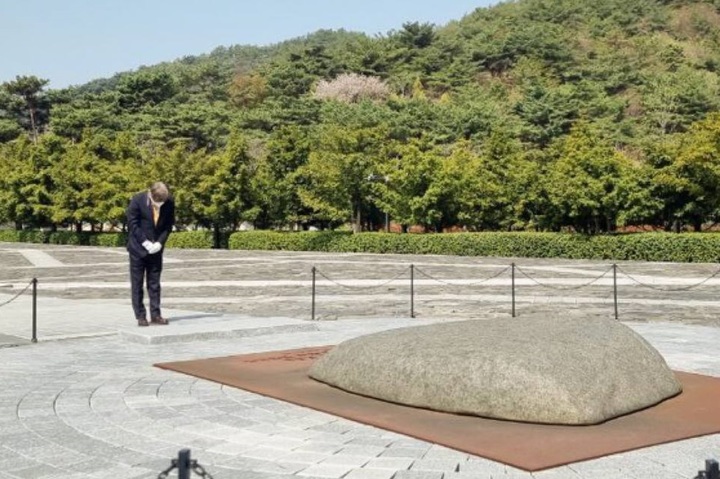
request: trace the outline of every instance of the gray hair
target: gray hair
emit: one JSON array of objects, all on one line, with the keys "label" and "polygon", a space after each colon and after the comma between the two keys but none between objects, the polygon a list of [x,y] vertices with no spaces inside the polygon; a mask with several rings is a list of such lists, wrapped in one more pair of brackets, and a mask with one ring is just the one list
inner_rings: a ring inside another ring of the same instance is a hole
[{"label": "gray hair", "polygon": [[169,192],[168,188],[166,184],[162,182],[156,182],[151,185],[150,190],[150,194],[153,201],[158,202],[163,202],[167,200],[169,196]]}]

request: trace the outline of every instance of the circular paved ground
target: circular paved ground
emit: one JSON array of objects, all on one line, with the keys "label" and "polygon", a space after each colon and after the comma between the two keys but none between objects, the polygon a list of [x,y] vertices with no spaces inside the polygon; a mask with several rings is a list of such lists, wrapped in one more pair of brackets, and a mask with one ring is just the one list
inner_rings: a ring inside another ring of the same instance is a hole
[{"label": "circular paved ground", "polygon": [[[569,479],[654,477],[689,478],[720,450],[720,437],[716,435],[611,456],[532,475],[497,463],[263,397],[153,368],[152,363],[331,344],[378,330],[440,320],[511,316],[509,259],[424,256],[333,255],[302,253],[169,250],[163,279],[165,308],[206,313],[216,311],[260,317],[285,316],[307,320],[310,316],[311,267],[318,267],[317,319],[316,332],[285,332],[254,337],[167,344],[141,344],[125,341],[115,334],[124,325],[134,330],[129,302],[127,259],[124,249],[0,244],[0,304],[22,290],[33,276],[40,279],[39,313],[42,342],[0,349],[0,478],[155,478],[184,446],[217,478],[268,479],[470,479],[496,477]],[[718,278],[688,291],[668,292],[659,289],[685,288],[715,273],[718,265],[622,263],[619,278],[619,318],[632,324],[661,351],[672,368],[720,376]],[[538,312],[562,315],[613,315],[612,282],[605,262],[517,259],[517,316]],[[0,309],[0,333],[25,337],[29,334],[28,294]],[[409,265],[415,265],[414,319],[410,319]],[[70,339],[46,341],[48,328],[70,333]],[[93,332],[112,335],[80,339],[80,335]]]}]

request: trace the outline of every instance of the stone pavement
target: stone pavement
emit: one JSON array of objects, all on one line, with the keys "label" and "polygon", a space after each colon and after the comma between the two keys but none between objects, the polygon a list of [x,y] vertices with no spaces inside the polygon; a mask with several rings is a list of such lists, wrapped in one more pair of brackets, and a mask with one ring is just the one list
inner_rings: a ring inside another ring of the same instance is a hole
[{"label": "stone pavement", "polygon": [[[193,456],[214,478],[263,479],[337,478],[358,479],[600,478],[693,478],[708,458],[720,459],[720,434],[617,454],[533,474],[418,440],[221,385],[154,368],[154,363],[332,344],[360,335],[385,329],[455,319],[504,317],[511,321],[507,276],[479,283],[507,266],[511,259],[205,251],[169,250],[164,275],[164,314],[172,322],[166,327],[137,328],[132,320],[128,295],[126,256],[121,249],[0,244],[0,305],[21,291],[32,277],[39,277],[38,344],[31,344],[31,301],[26,292],[0,310],[0,478],[156,478],[181,448],[190,448]],[[620,266],[634,278],[620,277],[620,319],[647,338],[664,356],[673,369],[720,376],[717,278],[687,291],[664,291],[698,284],[717,270],[716,266],[625,263]],[[607,263],[516,259],[529,278],[518,275],[517,321],[532,313],[613,315],[612,291],[605,276],[587,287],[577,288],[606,271]],[[410,318],[407,281],[385,283],[411,264],[431,277],[416,285],[415,318]],[[310,269],[313,265],[330,279],[318,277],[317,321],[310,321]]]}]

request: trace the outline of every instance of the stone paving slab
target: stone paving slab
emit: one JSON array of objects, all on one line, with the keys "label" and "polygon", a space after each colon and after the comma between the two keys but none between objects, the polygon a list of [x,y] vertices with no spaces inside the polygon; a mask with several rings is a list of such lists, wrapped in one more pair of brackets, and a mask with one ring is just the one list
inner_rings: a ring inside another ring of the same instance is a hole
[{"label": "stone paving slab", "polygon": [[223,315],[217,320],[209,320],[195,321],[191,318],[175,320],[172,315],[168,315],[170,324],[163,326],[152,325],[148,327],[124,328],[119,332],[122,339],[147,344],[161,344],[229,338],[241,338],[261,335],[316,331],[317,327],[315,323],[289,318],[243,318]]},{"label": "stone paving slab", "polygon": [[[272,252],[169,249],[165,256],[163,297],[167,307],[182,310],[256,316],[276,316],[310,319],[312,267],[318,268],[316,317],[340,320],[357,317],[408,316],[410,265],[415,267],[415,316],[436,319],[510,314],[510,263],[516,263],[516,297],[518,314],[550,313],[572,311],[608,316],[613,314],[612,273],[609,261],[587,261],[552,259],[461,257],[430,255],[329,254],[306,252]],[[39,277],[39,296],[84,300],[117,300],[126,304],[129,296],[127,254],[123,248],[97,248],[70,246],[0,243],[0,292],[15,292],[33,277]],[[691,324],[704,324],[720,327],[719,277],[710,277],[718,271],[718,264],[656,263],[620,261],[618,265],[620,319],[628,321],[671,320]],[[20,264],[9,260],[29,250],[39,250],[61,262],[60,266],[48,267]]]},{"label": "stone paving slab", "polygon": [[[129,299],[122,301],[69,300],[62,298],[43,296],[37,299],[36,324],[37,341],[45,341],[92,336],[114,335],[122,331],[138,329],[137,324],[133,316]],[[26,339],[32,338],[33,325],[32,298],[27,293],[0,308],[0,332]],[[221,315],[217,313],[207,313],[178,309],[164,309],[162,314],[174,321],[193,319],[196,323],[207,319],[210,325],[215,323],[211,320]],[[12,298],[12,295],[0,293],[0,304]]]},{"label": "stone paving slab", "polygon": [[[169,250],[164,277],[183,286],[163,289],[170,326],[138,328],[132,318],[127,281],[127,257],[123,249],[1,243],[0,248],[0,286],[0,304],[32,277],[40,278],[38,309],[39,343],[0,348],[0,478],[156,478],[181,448],[190,447],[193,455],[215,478],[278,479],[333,477],[349,467],[343,479],[382,478],[406,479],[527,478],[568,479],[623,478],[693,478],[708,458],[720,458],[720,434],[647,448],[532,474],[453,450],[242,391],[151,367],[155,363],[333,344],[359,335],[399,327],[466,318],[510,317],[505,283],[481,290],[471,285],[422,285],[415,318],[408,318],[408,303],[402,287],[390,285],[381,291],[328,286],[317,305],[320,321],[308,322],[310,306],[307,284],[310,268],[315,264],[335,280],[387,280],[412,263],[441,280],[477,280],[504,268],[513,259],[424,256]],[[651,342],[674,369],[720,377],[720,306],[715,284],[687,291],[669,292],[626,285],[620,296],[621,319]],[[528,285],[518,297],[518,318],[526,314],[613,314],[606,284],[596,289],[571,291]],[[563,286],[599,275],[608,265],[602,262],[516,259],[535,279]],[[666,287],[679,287],[714,273],[717,264],[622,263],[633,276]],[[28,340],[31,328],[30,298],[25,295],[0,308],[0,334]],[[150,338],[139,341],[124,340],[122,334],[140,334],[140,328],[160,337],[211,333],[202,340],[164,342]],[[40,249],[62,264],[33,266],[19,250]],[[62,284],[91,282],[118,283],[104,288],[63,288]],[[209,287],[211,281],[267,281],[265,286],[258,283]],[[275,327],[284,328],[256,336],[249,332]],[[245,330],[234,337],[223,336],[222,330]],[[42,290],[46,282],[56,286]],[[280,288],[278,280],[290,282]]]},{"label": "stone paving slab", "polygon": [[[382,318],[316,323],[316,331],[170,344],[145,344],[120,341],[114,336],[48,342],[0,351],[0,376],[9,387],[0,391],[0,443],[8,455],[4,462],[10,477],[25,477],[31,471],[57,470],[68,475],[76,464],[97,472],[81,474],[76,477],[157,477],[157,467],[166,463],[181,447],[191,447],[194,456],[216,477],[253,477],[260,479],[303,477],[330,477],[346,469],[346,477],[384,477],[425,477],[456,478],[473,477],[548,477],[552,478],[643,477],[641,472],[652,471],[654,478],[689,478],[720,450],[720,437],[716,435],[658,446],[532,474],[417,440],[248,393],[150,367],[155,362],[335,343],[356,335],[414,324],[418,321]],[[720,376],[720,359],[709,346],[720,344],[720,329],[667,323],[633,323],[629,325],[649,339],[674,368]],[[31,465],[21,460],[29,449],[35,452]],[[61,457],[73,457],[73,464],[63,465]]]},{"label": "stone paving slab", "polygon": [[0,348],[17,346],[30,344],[30,341],[26,339],[18,337],[0,333]]}]

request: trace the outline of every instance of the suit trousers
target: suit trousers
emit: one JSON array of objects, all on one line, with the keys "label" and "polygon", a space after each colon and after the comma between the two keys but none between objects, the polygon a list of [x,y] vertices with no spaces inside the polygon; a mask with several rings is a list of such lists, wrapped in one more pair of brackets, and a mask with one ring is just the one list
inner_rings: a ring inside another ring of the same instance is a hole
[{"label": "suit trousers", "polygon": [[136,319],[147,319],[146,314],[146,309],[143,300],[143,282],[146,282],[150,306],[150,319],[161,317],[160,299],[161,295],[161,289],[160,280],[163,264],[162,252],[152,255],[148,255],[142,258],[130,254],[130,273],[132,305]]}]

